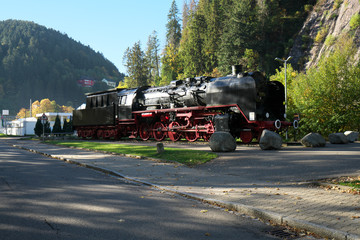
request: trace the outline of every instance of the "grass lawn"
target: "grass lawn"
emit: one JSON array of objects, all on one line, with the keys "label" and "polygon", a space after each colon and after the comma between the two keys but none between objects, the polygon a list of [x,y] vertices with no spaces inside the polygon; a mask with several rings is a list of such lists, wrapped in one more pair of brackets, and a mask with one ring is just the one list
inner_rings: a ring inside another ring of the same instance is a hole
[{"label": "grass lawn", "polygon": [[360,180],[356,180],[352,181],[340,182],[338,184],[340,185],[352,187],[358,189],[360,189]]},{"label": "grass lawn", "polygon": [[217,154],[209,152],[194,150],[174,148],[165,148],[164,152],[160,154],[157,153],[156,147],[152,146],[127,145],[123,144],[101,143],[96,142],[70,141],[47,141],[47,143],[65,146],[70,147],[74,147],[92,150],[97,150],[114,153],[123,154],[128,154],[165,160],[175,161],[184,164],[188,166],[192,166],[204,163],[209,161],[217,157]]}]

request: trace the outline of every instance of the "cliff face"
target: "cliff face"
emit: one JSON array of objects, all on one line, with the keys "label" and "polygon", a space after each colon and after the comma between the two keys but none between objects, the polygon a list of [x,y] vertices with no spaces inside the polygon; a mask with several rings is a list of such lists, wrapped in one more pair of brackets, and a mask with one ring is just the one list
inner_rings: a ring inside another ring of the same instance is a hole
[{"label": "cliff face", "polygon": [[[314,7],[304,24],[296,39],[293,47],[289,54],[289,55],[294,57],[291,62],[298,70],[305,70],[311,67],[316,66],[321,57],[331,51],[333,45],[342,34],[350,31],[350,21],[354,15],[359,14],[360,10],[360,0],[320,0]],[[360,53],[360,36],[358,28],[353,31],[354,40],[358,47],[357,57]]]}]

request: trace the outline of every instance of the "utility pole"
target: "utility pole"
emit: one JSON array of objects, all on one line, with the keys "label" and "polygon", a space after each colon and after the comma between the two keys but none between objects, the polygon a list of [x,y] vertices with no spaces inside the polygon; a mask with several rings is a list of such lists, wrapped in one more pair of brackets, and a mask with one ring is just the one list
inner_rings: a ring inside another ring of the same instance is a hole
[{"label": "utility pole", "polygon": [[32,99],[30,99],[30,116],[29,116],[31,119],[32,115]]},{"label": "utility pole", "polygon": [[275,58],[276,61],[282,62],[284,63],[285,75],[285,116],[284,116],[286,119],[287,109],[287,62],[292,59],[292,56],[290,56],[285,60],[279,58]]},{"label": "utility pole", "polygon": [[[285,60],[279,58],[275,58],[276,61],[282,62],[284,63],[285,75],[285,111],[284,118],[288,117],[287,116],[287,62],[292,59],[292,56],[290,56]],[[288,140],[288,131],[286,131],[286,140]]]}]

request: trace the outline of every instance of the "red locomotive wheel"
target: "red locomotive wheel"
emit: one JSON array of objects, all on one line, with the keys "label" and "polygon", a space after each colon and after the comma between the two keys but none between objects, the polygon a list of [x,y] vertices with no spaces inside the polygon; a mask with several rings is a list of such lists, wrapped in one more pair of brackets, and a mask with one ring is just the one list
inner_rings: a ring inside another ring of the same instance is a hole
[{"label": "red locomotive wheel", "polygon": [[156,122],[153,127],[154,131],[153,133],[155,140],[160,141],[162,141],[166,136],[166,132],[162,130],[166,128],[165,127],[161,122]]},{"label": "red locomotive wheel", "polygon": [[88,131],[92,132],[90,133],[90,137],[93,139],[96,139],[97,138],[97,134],[96,130],[93,129]]},{"label": "red locomotive wheel", "polygon": [[176,122],[172,122],[171,124],[170,122],[169,128],[170,130],[168,131],[168,135],[171,141],[178,141],[182,135],[177,132],[176,133],[177,129],[173,129],[172,131],[172,128],[176,128],[180,127],[180,124]]},{"label": "red locomotive wheel", "polygon": [[145,141],[149,139],[151,136],[151,129],[147,123],[143,123],[140,125],[139,132],[140,138]]},{"label": "red locomotive wheel", "polygon": [[120,139],[121,138],[121,134],[119,130],[117,129],[115,129],[114,132],[114,140],[116,141]]},{"label": "red locomotive wheel", "polygon": [[78,130],[78,137],[83,138],[85,138],[85,131],[82,130]]},{"label": "red locomotive wheel", "polygon": [[111,130],[110,129],[106,129],[104,132],[105,137],[103,138],[108,139],[111,137]]},{"label": "red locomotive wheel", "polygon": [[89,129],[85,130],[84,137],[86,138],[91,136],[91,130],[87,130]]},{"label": "red locomotive wheel", "polygon": [[204,140],[205,141],[209,141],[212,134],[204,133],[203,132],[202,137]]},{"label": "red locomotive wheel", "polygon": [[197,126],[193,124],[192,123],[189,127],[193,126],[195,126],[191,128],[192,130],[196,130],[194,131],[189,131],[184,133],[185,137],[189,142],[193,142],[197,140],[199,137],[199,132],[197,130]]},{"label": "red locomotive wheel", "polygon": [[104,136],[103,130],[97,130],[97,138],[103,138],[104,137],[103,134]]},{"label": "red locomotive wheel", "polygon": [[198,135],[196,132],[186,132],[185,135],[185,137],[188,141],[193,142],[197,140],[199,136]]},{"label": "red locomotive wheel", "polygon": [[253,139],[253,135],[251,131],[242,131],[240,134],[240,138],[242,141],[242,142],[246,144],[251,143],[252,139]]}]

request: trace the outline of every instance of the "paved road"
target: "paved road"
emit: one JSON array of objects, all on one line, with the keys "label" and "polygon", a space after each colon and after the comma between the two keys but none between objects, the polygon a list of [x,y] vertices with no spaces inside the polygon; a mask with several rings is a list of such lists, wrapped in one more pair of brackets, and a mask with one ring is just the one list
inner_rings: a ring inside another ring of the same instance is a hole
[{"label": "paved road", "polygon": [[322,148],[305,148],[301,146],[293,146],[285,147],[278,151],[264,151],[256,147],[244,147],[238,146],[236,151],[231,153],[222,153],[219,158],[206,164],[196,167],[200,170],[206,170],[213,173],[220,173],[232,176],[236,176],[254,181],[289,182],[300,182],[339,176],[354,175],[360,175],[360,143],[344,144],[331,144],[327,143],[326,147]]},{"label": "paved road", "polygon": [[52,239],[196,239],[277,239],[265,233],[274,229],[258,221],[233,214],[186,199],[181,198],[140,185],[130,184],[98,172],[66,163],[22,150],[10,147],[0,140],[0,240]]},{"label": "paved road", "polygon": [[[242,182],[246,181],[255,182],[253,181],[270,182],[300,182],[339,176],[352,175],[360,175],[360,142],[349,144],[332,144],[328,143],[324,148],[305,148],[301,145],[284,147],[280,150],[274,151],[263,151],[257,146],[238,145],[236,151],[228,153],[218,153],[219,157],[216,160],[194,167],[199,170],[204,170],[210,173],[240,177]],[[210,151],[208,144],[192,144],[181,142],[178,145],[170,142],[164,142],[165,147],[172,147]],[[113,143],[146,145],[155,146],[157,142],[145,142],[141,141],[123,142],[110,142]]]}]

